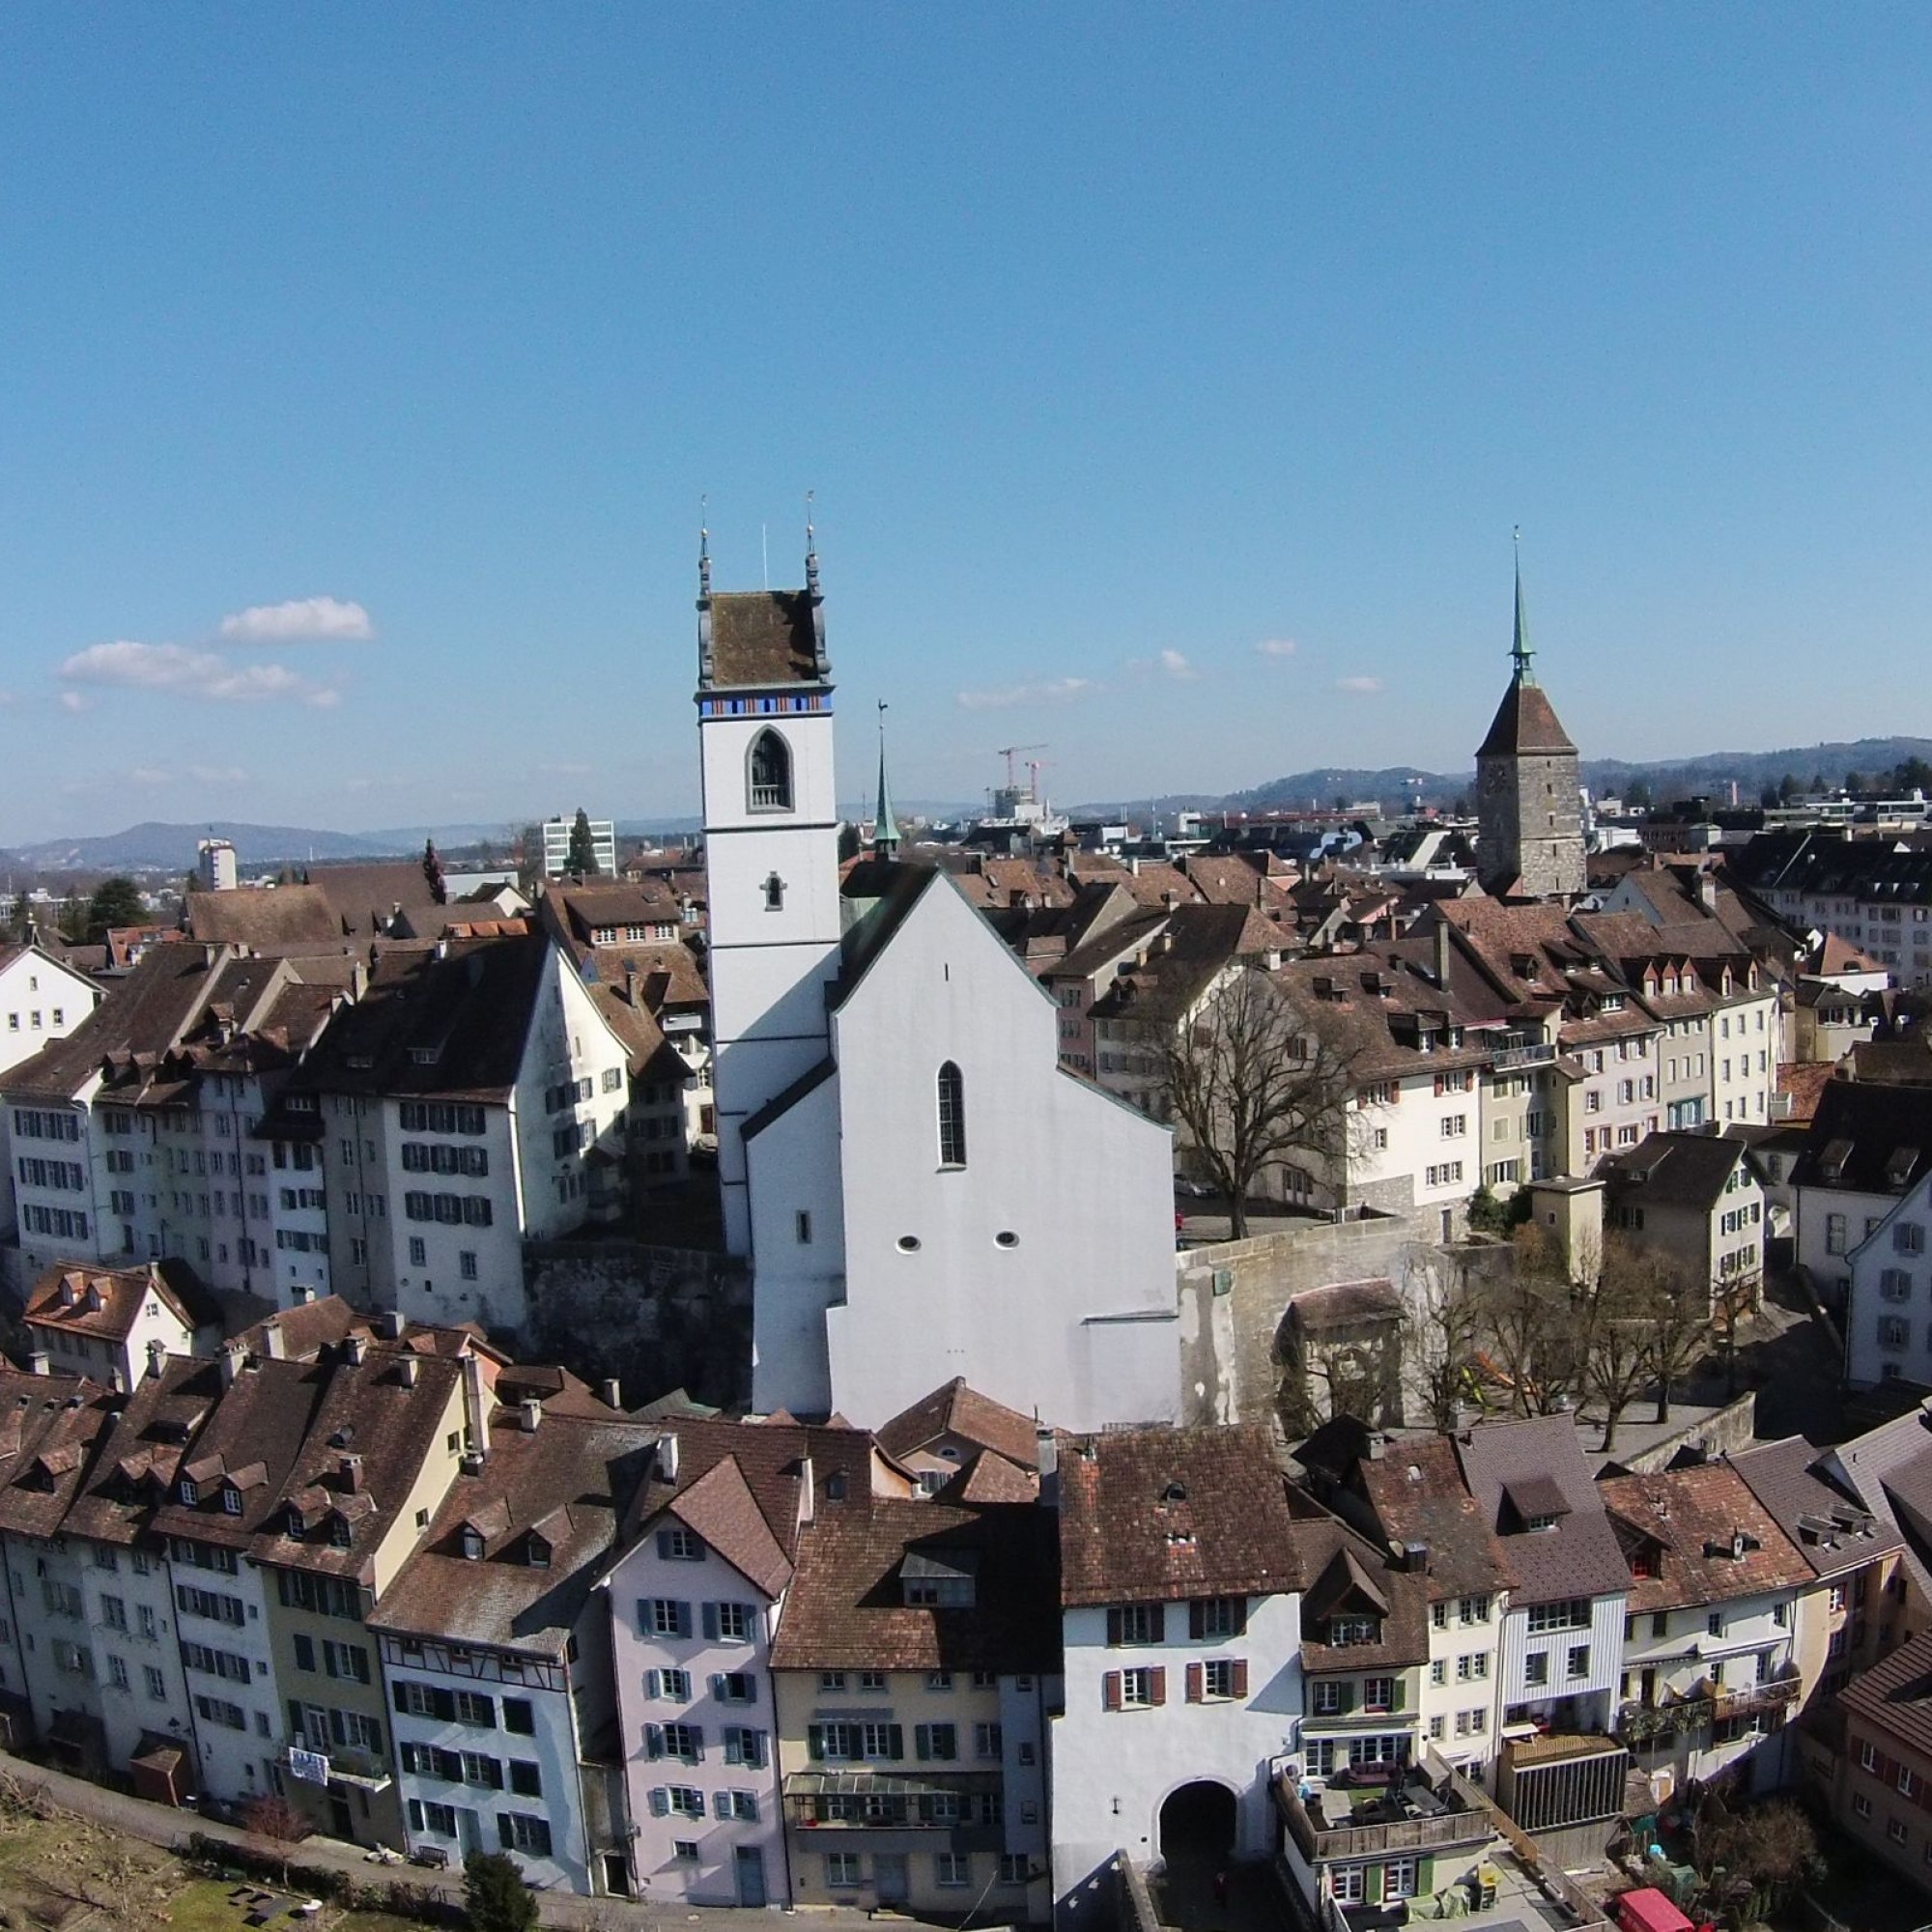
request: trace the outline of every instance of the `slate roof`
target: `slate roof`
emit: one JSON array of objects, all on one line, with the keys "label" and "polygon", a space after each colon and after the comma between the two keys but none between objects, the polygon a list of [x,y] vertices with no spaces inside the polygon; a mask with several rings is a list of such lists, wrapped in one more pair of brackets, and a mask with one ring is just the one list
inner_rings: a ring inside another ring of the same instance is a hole
[{"label": "slate roof", "polygon": [[1866,1510],[1855,1492],[1833,1481],[1821,1452],[1800,1435],[1755,1445],[1730,1456],[1730,1464],[1819,1578],[1834,1577],[1900,1548],[1901,1539],[1895,1527]]},{"label": "slate roof", "polygon": [[1566,753],[1574,755],[1577,750],[1560,724],[1548,697],[1540,686],[1518,677],[1513,679],[1476,753],[1478,758],[1511,755]]},{"label": "slate roof", "polygon": [[1067,1606],[1172,1600],[1208,1595],[1263,1595],[1297,1590],[1304,1583],[1285,1487],[1264,1429],[1241,1426],[1194,1429],[1131,1429],[1063,1440],[1059,1454],[1062,1597]]},{"label": "slate roof", "polygon": [[[1053,1512],[1035,1503],[964,1508],[938,1501],[904,1501],[855,1493],[843,1502],[823,1502],[798,1538],[797,1572],[773,1649],[774,1669],[853,1668],[1050,1673],[1061,1667]],[[974,1575],[976,1606],[952,1609],[905,1605],[903,1568],[923,1558]]]},{"label": "slate roof", "polygon": [[710,597],[712,688],[756,687],[822,682],[818,666],[813,597],[804,589],[776,591],[718,593]]},{"label": "slate roof", "polygon": [[[1630,1578],[1629,1608],[1638,1612],[1693,1606],[1801,1587],[1812,1581],[1813,1570],[1736,1470],[1720,1461],[1675,1470],[1605,1478],[1597,1486],[1627,1552],[1649,1543],[1660,1555],[1658,1576]],[[1734,1538],[1742,1538],[1742,1553],[1733,1556]]]},{"label": "slate roof", "polygon": [[1791,1173],[1792,1185],[1861,1193],[1903,1195],[1932,1167],[1932,1088],[1831,1080],[1822,1087],[1804,1146]]},{"label": "slate roof", "polygon": [[[1571,1416],[1558,1415],[1481,1423],[1455,1437],[1455,1445],[1465,1482],[1487,1524],[1496,1532],[1512,1582],[1512,1605],[1520,1605],[1625,1592],[1630,1582],[1628,1567],[1596,1491]],[[1537,1531],[1519,1530],[1504,1492],[1548,1477],[1569,1509],[1554,1527]]]},{"label": "slate roof", "polygon": [[1754,1173],[1748,1149],[1739,1142],[1709,1134],[1661,1131],[1651,1133],[1635,1148],[1617,1153],[1599,1167],[1610,1199],[1710,1212],[1721,1198],[1730,1176],[1741,1163]]},{"label": "slate roof", "polygon": [[948,1435],[998,1453],[1005,1460],[1027,1469],[1037,1467],[1037,1432],[1033,1420],[973,1390],[960,1376],[907,1407],[875,1431],[880,1445],[890,1454],[902,1459]]},{"label": "slate roof", "polygon": [[1889,1734],[1919,1753],[1932,1755],[1932,1632],[1921,1633],[1860,1674],[1838,1695],[1844,1711]]},{"label": "slate roof", "polygon": [[1932,1598],[1932,1418],[1922,1406],[1824,1453],[1824,1474],[1833,1483],[1842,1482],[1884,1525],[1899,1537],[1904,1559],[1920,1593]]}]

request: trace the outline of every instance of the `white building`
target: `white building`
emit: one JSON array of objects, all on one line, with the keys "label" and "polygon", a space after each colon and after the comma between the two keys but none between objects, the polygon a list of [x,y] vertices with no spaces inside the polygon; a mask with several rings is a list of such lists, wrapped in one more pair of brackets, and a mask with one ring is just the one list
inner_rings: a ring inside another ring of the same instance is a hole
[{"label": "white building", "polygon": [[[1825,1082],[1802,1150],[1790,1168],[1789,1184],[1795,1205],[1795,1260],[1808,1270],[1828,1305],[1844,1306],[1853,1289],[1854,1256],[1862,1249],[1868,1279],[1859,1325],[1865,1331],[1861,1341],[1848,1340],[1851,1378],[1856,1383],[1886,1378],[1885,1360],[1896,1364],[1896,1375],[1909,1381],[1932,1381],[1932,1350],[1887,1345],[1881,1361],[1874,1351],[1878,1321],[1912,1322],[1911,1310],[1904,1302],[1887,1305],[1881,1274],[1895,1263],[1869,1244],[1872,1236],[1932,1169],[1932,1089],[1836,1079]],[[1909,1273],[1912,1264],[1908,1254],[1900,1258]]]},{"label": "white building", "polygon": [[759,1406],[878,1422],[955,1374],[1007,1406],[1082,1426],[1170,1417],[1178,1405],[1168,1134],[1059,1066],[1055,1006],[990,926],[942,874],[878,861],[854,870],[840,903],[829,675],[814,561],[806,591],[723,596],[700,597],[699,729],[704,780],[719,1148],[727,1243],[754,1265],[754,1399]]},{"label": "white building", "polygon": [[1847,1384],[1858,1389],[1891,1379],[1932,1386],[1932,1257],[1927,1257],[1928,1230],[1932,1230],[1932,1167],[1927,1168],[1843,1257],[1851,1282],[1844,1314]]},{"label": "white building", "polygon": [[93,1011],[102,994],[92,979],[43,951],[38,944],[14,942],[0,948],[0,1075],[10,1071],[51,1040],[64,1038]]},{"label": "white building", "polygon": [[1042,1471],[1042,1498],[1058,1493],[1061,1517],[1064,1700],[1050,1726],[1053,1888],[1057,1910],[1073,1918],[1094,1910],[1094,1877],[1117,1851],[1141,1863],[1199,1846],[1225,1857],[1263,1858],[1271,1847],[1270,1779],[1296,1756],[1304,1707],[1301,1666],[1301,1564],[1284,1488],[1261,1431],[1232,1429],[1120,1431],[1060,1443],[1057,1471]]},{"label": "white building", "polygon": [[[575,814],[567,817],[554,817],[545,820],[540,827],[542,870],[547,877],[560,877],[567,873]],[[588,820],[588,829],[597,872],[607,878],[614,878],[617,870],[614,821]]]}]

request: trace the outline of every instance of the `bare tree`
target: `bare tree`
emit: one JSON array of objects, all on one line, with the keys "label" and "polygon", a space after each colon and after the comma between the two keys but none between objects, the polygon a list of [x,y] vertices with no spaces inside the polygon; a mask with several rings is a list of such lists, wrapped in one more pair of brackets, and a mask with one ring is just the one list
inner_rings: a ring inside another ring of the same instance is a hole
[{"label": "bare tree", "polygon": [[1202,1173],[1229,1200],[1234,1236],[1247,1234],[1247,1198],[1268,1168],[1301,1152],[1325,1165],[1345,1154],[1350,1127],[1350,1055],[1308,1031],[1279,988],[1258,968],[1238,966],[1185,1009],[1154,992],[1139,1018],[1140,1031],[1157,1058],[1169,1106]]},{"label": "bare tree", "polygon": [[1577,1336],[1581,1354],[1581,1385],[1603,1410],[1605,1431],[1601,1453],[1611,1453],[1624,1413],[1648,1384],[1653,1373],[1657,1318],[1662,1294],[1657,1269],[1647,1254],[1613,1235],[1604,1245],[1600,1259],[1585,1252],[1572,1257],[1577,1275],[1576,1303]]},{"label": "bare tree", "polygon": [[1737,1395],[1737,1356],[1740,1329],[1759,1306],[1761,1276],[1752,1273],[1734,1275],[1721,1284],[1716,1302],[1717,1324],[1721,1338],[1727,1396]]},{"label": "bare tree", "polygon": [[1478,1369],[1484,1346],[1481,1293],[1464,1282],[1458,1271],[1437,1261],[1410,1289],[1405,1309],[1402,1356],[1406,1384],[1417,1393],[1435,1430],[1449,1435],[1459,1427],[1463,1408],[1478,1397]]},{"label": "bare tree", "polygon": [[289,1848],[308,1835],[310,1828],[306,1820],[283,1796],[270,1792],[264,1792],[247,1801],[242,1810],[241,1819],[243,1829],[252,1835],[268,1841],[280,1856],[283,1887],[289,1886]]},{"label": "bare tree", "polygon": [[1513,1236],[1514,1265],[1487,1280],[1475,1297],[1485,1355],[1495,1378],[1507,1386],[1513,1412],[1521,1415],[1553,1413],[1566,1406],[1579,1386],[1582,1356],[1576,1325],[1575,1296],[1568,1268],[1556,1242],[1535,1223],[1525,1223]]},{"label": "bare tree", "polygon": [[1651,1366],[1657,1399],[1656,1422],[1667,1424],[1673,1393],[1706,1356],[1713,1341],[1707,1286],[1669,1256],[1657,1255],[1652,1259],[1655,1275],[1654,1306],[1651,1321]]}]

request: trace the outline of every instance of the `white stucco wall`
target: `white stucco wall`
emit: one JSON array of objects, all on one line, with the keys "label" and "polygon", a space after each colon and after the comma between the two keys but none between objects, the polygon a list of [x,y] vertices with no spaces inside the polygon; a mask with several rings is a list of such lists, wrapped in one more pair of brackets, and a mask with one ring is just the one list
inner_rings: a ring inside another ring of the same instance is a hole
[{"label": "white stucco wall", "polygon": [[[1858,1240],[1836,1265],[1849,1272],[1852,1284],[1844,1317],[1847,1382],[1854,1387],[1868,1387],[1891,1375],[1912,1382],[1932,1383],[1932,1175],[1926,1176],[1896,1203],[1872,1234]],[[1894,1324],[1897,1340],[1887,1340],[1887,1324]]]}]

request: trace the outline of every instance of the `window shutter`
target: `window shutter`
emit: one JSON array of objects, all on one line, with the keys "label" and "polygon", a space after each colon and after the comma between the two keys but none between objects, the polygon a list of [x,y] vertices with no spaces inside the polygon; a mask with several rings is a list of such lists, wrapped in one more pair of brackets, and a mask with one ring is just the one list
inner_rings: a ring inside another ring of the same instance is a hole
[{"label": "window shutter", "polygon": [[1245,1699],[1249,1691],[1248,1661],[1244,1658],[1234,1661],[1232,1673],[1233,1681],[1233,1695],[1237,1698]]},{"label": "window shutter", "polygon": [[1203,1641],[1206,1636],[1206,1604],[1199,1600],[1191,1600],[1188,1606],[1189,1618],[1189,1638],[1193,1641]]},{"label": "window shutter", "polygon": [[661,1559],[669,1559],[671,1555],[671,1532],[668,1529],[660,1529],[656,1536],[657,1553]]},{"label": "window shutter", "polygon": [[706,1602],[701,1605],[703,1634],[706,1639],[716,1641],[720,1634],[719,1605],[712,1602]]},{"label": "window shutter", "polygon": [[648,1794],[648,1805],[651,1815],[662,1817],[668,1814],[668,1796],[666,1787],[652,1787]]},{"label": "window shutter", "polygon": [[302,1706],[298,1700],[291,1698],[288,1702],[289,1725],[291,1738],[306,1738],[302,1718]]},{"label": "window shutter", "polygon": [[1122,1675],[1119,1670],[1104,1672],[1103,1681],[1103,1698],[1104,1708],[1109,1711],[1119,1711],[1122,1707]]},{"label": "window shutter", "polygon": [[818,1723],[810,1723],[808,1727],[808,1757],[814,1762],[823,1762],[826,1755],[824,1726]]},{"label": "window shutter", "polygon": [[661,1758],[664,1754],[664,1732],[662,1724],[647,1723],[644,1728],[646,1757],[653,1760]]},{"label": "window shutter", "polygon": [[1205,1672],[1203,1663],[1191,1661],[1185,1667],[1185,1695],[1187,1703],[1198,1704],[1204,1700]]},{"label": "window shutter", "polygon": [[1245,1634],[1248,1621],[1248,1599],[1244,1596],[1235,1598],[1234,1634],[1237,1636]]},{"label": "window shutter", "polygon": [[1166,1668],[1156,1665],[1149,1671],[1150,1690],[1149,1703],[1153,1706],[1165,1705],[1166,1697]]},{"label": "window shutter", "polygon": [[1165,1641],[1166,1605],[1156,1605],[1151,1607],[1151,1642],[1158,1643]]},{"label": "window shutter", "polygon": [[456,1715],[456,1710],[454,1693],[446,1689],[438,1689],[432,1692],[432,1702],[436,1717],[444,1721],[454,1721]]},{"label": "window shutter", "polygon": [[690,1605],[680,1601],[675,1606],[676,1635],[681,1638],[689,1638],[693,1631],[693,1623]]},{"label": "window shutter", "polygon": [[1398,1675],[1391,1679],[1391,1690],[1389,1709],[1393,1712],[1399,1712],[1404,1708],[1405,1694],[1405,1679]]},{"label": "window shutter", "polygon": [[662,1695],[662,1673],[656,1669],[649,1669],[644,1674],[644,1693],[647,1700],[658,1701]]},{"label": "window shutter", "polygon": [[498,1814],[499,1842],[504,1850],[514,1849],[514,1834],[508,1814]]},{"label": "window shutter", "polygon": [[393,1685],[393,1708],[400,1714],[408,1715],[408,1707],[405,1696],[405,1689],[403,1683],[399,1681]]},{"label": "window shutter", "polygon": [[889,1757],[895,1761],[902,1760],[904,1755],[903,1726],[895,1722],[888,1727]]},{"label": "window shutter", "polygon": [[[723,1701],[724,1693],[724,1676],[721,1673],[713,1673],[710,1678],[711,1693],[715,1701]],[[712,1606],[706,1605],[707,1609]]]},{"label": "window shutter", "polygon": [[931,1756],[931,1728],[926,1724],[922,1723],[915,1726],[915,1748],[917,1760],[927,1761]]},{"label": "window shutter", "polygon": [[1344,1682],[1337,1687],[1339,1697],[1339,1713],[1346,1714],[1354,1709],[1354,1685],[1350,1682]]},{"label": "window shutter", "polygon": [[1111,1647],[1119,1647],[1122,1641],[1122,1611],[1118,1607],[1111,1607],[1106,1611],[1107,1644]]},{"label": "window shutter", "polygon": [[654,1633],[649,1600],[638,1599],[636,1607],[638,1632],[640,1636],[649,1637]]},{"label": "window shutter", "polygon": [[503,1773],[501,1763],[494,1758],[486,1758],[484,1762],[486,1766],[487,1779],[490,1788],[500,1791],[503,1787]]},{"label": "window shutter", "polygon": [[714,1816],[720,1821],[728,1821],[732,1814],[730,1794],[724,1791],[718,1791],[713,1795]]}]

